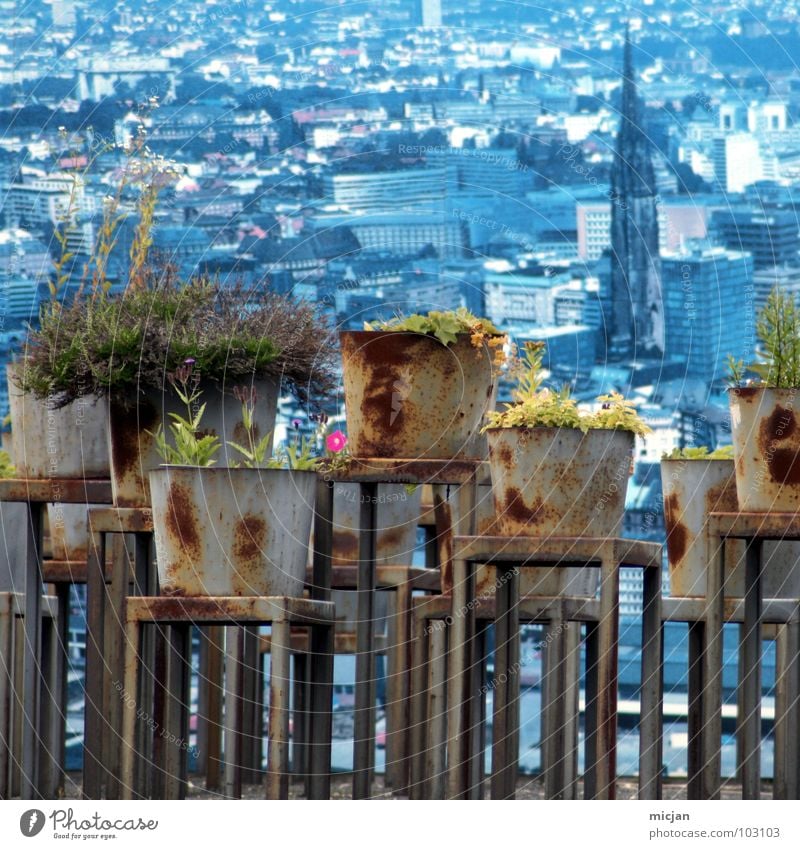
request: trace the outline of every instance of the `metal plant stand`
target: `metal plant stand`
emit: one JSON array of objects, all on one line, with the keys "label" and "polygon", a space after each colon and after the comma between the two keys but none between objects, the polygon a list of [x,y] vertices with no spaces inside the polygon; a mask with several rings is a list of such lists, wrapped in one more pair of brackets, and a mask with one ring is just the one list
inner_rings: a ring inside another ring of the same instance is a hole
[{"label": "metal plant stand", "polygon": [[[412,460],[373,458],[353,458],[347,469],[335,472],[335,481],[360,483],[361,507],[357,584],[359,602],[357,646],[353,798],[360,799],[370,798],[374,769],[375,727],[375,660],[373,619],[377,574],[377,488],[379,483],[431,484],[434,488],[434,498],[442,516],[449,515],[443,507],[449,500],[456,505],[456,519],[452,528],[442,525],[439,534],[440,561],[442,569],[442,585],[458,584],[452,567],[451,548],[453,531],[467,532],[473,530],[476,521],[475,504],[477,484],[489,479],[485,462],[461,460]],[[462,651],[468,651],[471,639],[470,624],[475,617],[463,617],[454,628],[454,644]]]},{"label": "metal plant stand", "polygon": [[[585,798],[614,798],[616,761],[617,648],[620,566],[639,566],[644,572],[644,600],[639,797],[651,799],[660,797],[661,763],[661,677],[662,651],[660,601],[661,546],[626,539],[489,537],[455,537],[453,566],[463,575],[468,597],[464,605],[442,598],[418,601],[415,622],[415,683],[412,705],[412,726],[415,730],[412,761],[412,795],[419,797],[427,791],[420,783],[427,774],[434,783],[426,789],[434,798],[482,798],[483,707],[481,695],[485,694],[482,659],[476,652],[466,664],[453,644],[455,622],[469,614],[495,622],[496,645],[493,690],[494,706],[491,790],[492,799],[514,798],[519,741],[519,622],[547,621],[558,636],[548,647],[548,668],[558,676],[546,689],[543,765],[548,798],[574,798],[576,793],[577,695],[574,685],[577,672],[577,633],[568,623],[587,622],[586,768],[584,774]],[[601,572],[600,599],[587,598],[519,596],[518,568],[541,566],[599,566]],[[497,585],[493,598],[477,598],[474,592],[474,567],[481,562],[497,565]],[[424,740],[427,711],[431,738]],[[427,687],[424,682],[426,661],[429,665]],[[426,637],[430,642],[430,656],[426,658]],[[428,690],[430,705],[421,694]],[[440,707],[446,698],[446,714]],[[449,686],[445,697],[444,679]],[[437,627],[443,619],[447,627]]]},{"label": "metal plant stand", "polygon": [[[780,624],[778,652],[781,673],[776,708],[776,734],[784,739],[784,748],[776,758],[776,792],[780,798],[797,798],[799,758],[797,750],[798,732],[798,653],[800,649],[800,626],[798,622],[798,599],[771,599],[765,602],[762,597],[762,542],[769,540],[800,540],[800,515],[787,513],[712,513],[709,519],[708,574],[706,596],[701,602],[703,610],[691,612],[702,625],[702,663],[698,665],[694,691],[702,694],[699,729],[691,741],[690,761],[699,777],[696,793],[703,799],[719,799],[721,788],[721,765],[723,624],[726,620],[742,622],[743,628],[741,644],[743,676],[739,682],[741,783],[743,799],[760,799],[761,685],[761,644],[763,623],[772,622]],[[746,541],[744,598],[727,604],[724,597],[725,547],[719,540],[742,539]]]},{"label": "metal plant stand", "polygon": [[[289,745],[291,624],[305,625],[318,632],[332,632],[335,618],[334,604],[327,602],[279,597],[229,597],[191,598],[129,597],[125,603],[125,673],[123,681],[123,704],[121,776],[121,798],[141,797],[143,791],[137,779],[136,762],[139,756],[146,756],[147,743],[140,722],[137,735],[137,711],[148,713],[148,704],[140,699],[140,634],[144,624],[168,623],[172,625],[169,650],[176,655],[175,678],[169,682],[171,693],[178,698],[166,716],[162,735],[168,739],[169,754],[167,766],[177,778],[177,798],[185,796],[186,752],[185,742],[188,738],[188,667],[191,663],[189,633],[192,624],[272,624],[271,647],[272,657],[270,682],[269,731],[266,795],[272,799],[288,799],[290,778]],[[312,709],[310,719],[312,740],[322,738],[330,721],[329,710],[317,711]],[[321,785],[313,795],[322,795],[330,776],[326,775],[311,775],[311,784]]]},{"label": "metal plant stand", "polygon": [[[46,798],[53,797],[57,790],[48,771],[42,771],[41,764],[52,757],[42,758],[42,750],[45,743],[53,746],[53,751],[63,752],[65,714],[59,721],[56,740],[43,740],[37,731],[37,718],[41,710],[47,710],[52,691],[44,690],[40,663],[42,648],[40,623],[43,580],[42,527],[47,503],[80,504],[111,502],[111,484],[106,480],[52,478],[40,480],[0,480],[0,502],[24,502],[28,508],[26,527],[19,531],[25,534],[24,593],[23,686],[24,711],[21,732],[21,778],[19,795],[23,799]],[[64,690],[66,636],[65,631],[69,610],[69,584],[65,582],[58,585],[58,621],[62,630],[61,649],[57,656],[58,680],[55,692],[61,695]],[[62,782],[61,770],[56,770],[56,783]]]}]

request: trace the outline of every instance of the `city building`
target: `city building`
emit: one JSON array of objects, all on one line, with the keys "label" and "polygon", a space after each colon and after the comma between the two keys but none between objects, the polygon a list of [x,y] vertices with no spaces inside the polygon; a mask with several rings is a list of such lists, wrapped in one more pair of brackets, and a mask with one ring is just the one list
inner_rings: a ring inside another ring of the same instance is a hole
[{"label": "city building", "polygon": [[682,360],[684,377],[701,380],[707,385],[723,380],[727,374],[726,361],[729,354],[736,359],[752,360],[755,350],[755,323],[752,257],[747,253],[731,251],[721,247],[694,247],[681,254],[666,254],[662,259],[662,276],[665,318],[665,358]]},{"label": "city building", "polygon": [[746,209],[725,209],[716,211],[712,214],[711,227],[717,240],[727,248],[736,251],[745,251],[752,254],[754,267],[760,269],[783,265],[800,266],[800,220],[795,211],[779,210],[765,212]]},{"label": "city building", "polygon": [[326,173],[323,179],[324,194],[327,201],[353,211],[366,212],[420,208],[443,208],[447,177],[445,168],[414,168],[356,173]]}]

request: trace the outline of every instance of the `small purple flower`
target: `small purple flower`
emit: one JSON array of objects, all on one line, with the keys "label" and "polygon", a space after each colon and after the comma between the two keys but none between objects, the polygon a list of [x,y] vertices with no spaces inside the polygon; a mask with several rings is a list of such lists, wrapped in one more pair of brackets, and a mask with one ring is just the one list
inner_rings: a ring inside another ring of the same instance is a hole
[{"label": "small purple flower", "polygon": [[295,430],[299,430],[299,429],[301,425],[301,420],[296,418],[292,420],[292,426]]},{"label": "small purple flower", "polygon": [[184,364],[187,365],[192,365],[196,362],[195,358],[189,357],[184,360]]}]

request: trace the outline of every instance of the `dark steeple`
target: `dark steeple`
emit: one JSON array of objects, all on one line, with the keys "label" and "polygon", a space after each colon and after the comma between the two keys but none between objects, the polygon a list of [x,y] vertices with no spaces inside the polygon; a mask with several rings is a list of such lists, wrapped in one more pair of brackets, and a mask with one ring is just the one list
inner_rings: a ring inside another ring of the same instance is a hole
[{"label": "dark steeple", "polygon": [[660,355],[664,349],[663,309],[661,294],[661,269],[659,251],[657,194],[649,140],[641,124],[641,109],[635,81],[630,36],[626,26],[620,121],[611,173],[612,200],[611,235],[612,246],[611,267],[612,329],[609,354],[615,359],[626,360]]}]

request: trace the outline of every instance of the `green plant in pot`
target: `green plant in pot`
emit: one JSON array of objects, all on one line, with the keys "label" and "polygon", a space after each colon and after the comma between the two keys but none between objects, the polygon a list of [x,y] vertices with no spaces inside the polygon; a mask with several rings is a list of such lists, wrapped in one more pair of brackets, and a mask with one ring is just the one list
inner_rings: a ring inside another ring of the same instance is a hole
[{"label": "green plant in pot", "polygon": [[332,388],[332,339],[315,307],[260,288],[226,287],[213,280],[198,277],[184,283],[168,268],[158,277],[153,269],[143,276],[141,285],[130,286],[118,296],[95,290],[67,305],[56,305],[43,314],[40,328],[30,334],[27,376],[28,386],[36,395],[59,398],[62,404],[91,393],[106,396],[109,402],[109,438],[115,503],[119,506],[144,506],[149,504],[147,472],[160,462],[154,437],[160,423],[169,420],[169,414],[182,411],[182,402],[166,378],[191,358],[193,380],[207,402],[203,427],[219,438],[222,458],[227,463],[231,443],[245,434],[241,404],[234,394],[234,387],[244,385],[255,389],[260,400],[252,426],[262,438],[273,431],[279,391],[282,387],[303,402],[326,395]]},{"label": "green plant in pot", "polygon": [[271,440],[254,429],[260,398],[250,385],[235,388],[245,428],[231,444],[227,463],[217,464],[222,458],[222,440],[204,429],[207,407],[194,379],[194,363],[185,363],[170,378],[184,411],[170,413],[168,426],[152,433],[158,450],[165,464],[149,472],[160,588],[162,594],[188,596],[302,596],[316,493],[317,469],[343,463],[346,440],[340,433],[328,434],[326,442],[338,450],[327,449],[324,457],[315,456],[315,441],[296,439],[273,456],[270,449]]},{"label": "green plant in pot", "polygon": [[366,324],[364,331],[345,331],[340,334],[345,402],[351,449],[354,456],[410,459],[447,460],[455,458],[480,458],[479,431],[483,415],[494,407],[497,375],[504,359],[503,348],[507,338],[486,319],[479,318],[463,309],[452,311],[435,311]]},{"label": "green plant in pot", "polygon": [[[729,359],[731,386],[729,394],[738,501],[740,510],[755,512],[777,511],[796,512],[800,507],[800,417],[796,414],[800,392],[800,312],[791,293],[775,286],[758,316],[756,327],[758,342],[756,362],[747,364]],[[756,377],[747,379],[749,373]]]},{"label": "green plant in pot", "polygon": [[[711,512],[739,513],[733,446],[729,445],[710,451],[705,447],[675,449],[661,458],[661,472],[671,596],[679,597],[705,597],[707,565],[714,549],[721,541],[708,533],[708,519]],[[764,577],[763,590],[765,598],[794,597],[800,586],[800,543],[768,541],[764,543]],[[744,565],[745,546],[743,540],[725,540],[725,598],[741,598],[744,593]]]},{"label": "green plant in pot", "polygon": [[598,397],[600,408],[593,412],[581,410],[566,388],[556,391],[543,387],[544,343],[526,343],[522,357],[515,366],[518,384],[504,410],[490,413],[484,429],[488,435],[489,457],[497,532],[503,535],[568,536],[610,536],[619,533],[622,520],[635,436],[651,432],[631,404],[615,393]]}]

